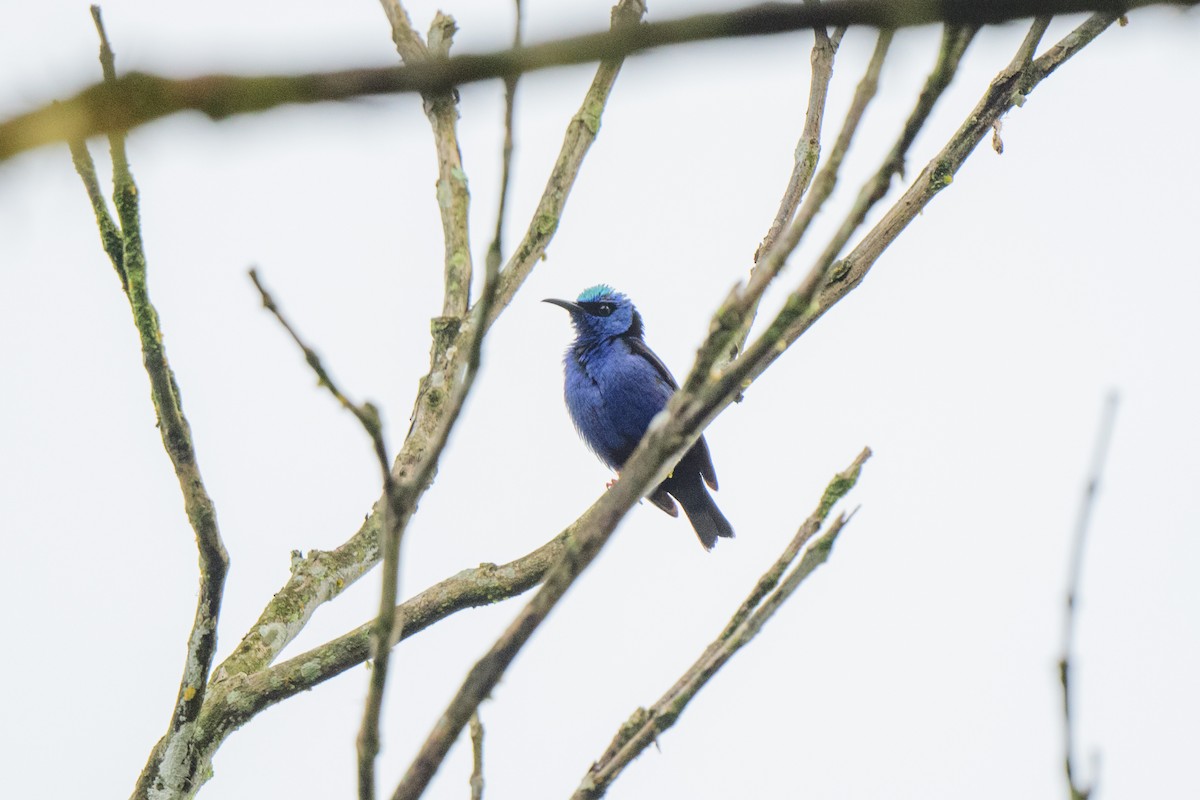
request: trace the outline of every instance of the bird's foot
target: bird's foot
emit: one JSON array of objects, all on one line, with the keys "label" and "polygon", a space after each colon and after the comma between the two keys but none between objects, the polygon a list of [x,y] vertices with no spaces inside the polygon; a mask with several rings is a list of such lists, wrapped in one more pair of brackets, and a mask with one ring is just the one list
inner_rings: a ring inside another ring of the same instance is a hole
[{"label": "bird's foot", "polygon": [[606,482],[605,486],[606,490],[612,488],[615,484],[619,478],[619,474],[614,478]]}]

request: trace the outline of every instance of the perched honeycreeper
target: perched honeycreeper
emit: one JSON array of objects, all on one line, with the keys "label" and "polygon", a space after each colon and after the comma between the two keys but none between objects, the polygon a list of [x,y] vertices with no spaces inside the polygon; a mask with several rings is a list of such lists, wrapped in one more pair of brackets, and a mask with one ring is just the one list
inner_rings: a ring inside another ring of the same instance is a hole
[{"label": "perched honeycreeper", "polygon": [[[661,411],[678,386],[670,371],[644,341],[642,317],[627,297],[604,284],[585,289],[575,302],[551,298],[544,301],[568,310],[577,336],[564,355],[566,405],[579,435],[606,465],[618,472],[639,443],[653,417]],[[733,529],[713,500],[704,484],[716,491],[718,482],[707,445],[702,436],[647,498],[670,516],[679,516],[675,501],[679,501],[705,549],[711,549],[719,537],[734,537]]]}]

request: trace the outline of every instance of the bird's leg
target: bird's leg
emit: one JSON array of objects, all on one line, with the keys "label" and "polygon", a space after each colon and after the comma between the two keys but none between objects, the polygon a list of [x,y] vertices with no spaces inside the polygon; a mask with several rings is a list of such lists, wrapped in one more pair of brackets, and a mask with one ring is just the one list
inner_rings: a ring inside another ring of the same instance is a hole
[{"label": "bird's leg", "polygon": [[[619,472],[616,477],[606,482],[605,486],[606,490],[611,489],[615,484],[619,478]],[[639,506],[643,501],[639,498],[638,502]]]}]

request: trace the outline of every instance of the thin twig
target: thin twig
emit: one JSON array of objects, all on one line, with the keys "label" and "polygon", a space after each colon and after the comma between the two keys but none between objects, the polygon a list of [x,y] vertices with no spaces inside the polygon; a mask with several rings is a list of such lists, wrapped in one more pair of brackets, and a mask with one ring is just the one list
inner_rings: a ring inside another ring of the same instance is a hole
[{"label": "thin twig", "polygon": [[327,389],[340,404],[354,415],[369,437],[383,478],[385,503],[383,510],[383,522],[385,534],[384,559],[385,568],[379,614],[372,630],[371,653],[375,663],[370,682],[358,739],[359,765],[359,793],[362,800],[374,798],[374,762],[379,750],[378,730],[390,651],[389,637],[393,625],[398,594],[399,526],[404,518],[403,502],[398,485],[392,476],[381,422],[377,408],[368,401],[357,405],[340,389],[324,366],[315,350],[305,343],[284,315],[259,278],[257,270],[249,269],[249,277],[260,294],[263,306],[272,314],[304,354],[306,362],[317,376],[319,385]]},{"label": "thin twig", "polygon": [[388,461],[386,446],[383,438],[381,422],[376,407],[367,401],[360,405],[350,400],[333,380],[321,361],[319,355],[301,339],[298,333],[282,313],[271,295],[260,280],[256,269],[250,268],[248,275],[259,293],[263,307],[269,311],[301,350],[307,363],[317,376],[319,386],[328,390],[340,405],[352,413],[370,437],[377,460],[382,464],[383,470],[387,473]]},{"label": "thin twig", "polygon": [[69,143],[73,164],[84,185],[92,206],[101,238],[102,245],[117,273],[123,293],[128,294],[128,280],[124,270],[123,257],[124,245],[120,229],[113,220],[100,188],[93,160],[85,143],[81,141]]},{"label": "thin twig", "polygon": [[1015,106],[1020,105],[1039,83],[1113,24],[1120,15],[1114,12],[1092,15],[1041,56],[1029,62],[1023,55],[1035,46],[1045,28],[1042,18],[1036,19],[1012,63],[993,79],[987,91],[946,144],[929,162],[904,193],[844,259],[833,265],[828,279],[813,303],[795,311],[792,321],[780,320],[789,326],[783,341],[790,345],[841,299],[859,285],[883,252],[934,197],[953,182],[954,175],[985,136],[993,130],[993,124]]},{"label": "thin twig", "polygon": [[[785,312],[735,364],[739,370],[725,369],[699,395],[685,391],[677,394],[668,407],[668,414],[650,431],[626,465],[620,480],[558,538],[528,557],[505,567],[478,568],[444,582],[423,601],[410,607],[413,622],[429,624],[455,611],[521,593],[548,573],[547,582],[485,659],[476,665],[444,721],[431,735],[447,736],[447,747],[464,727],[474,706],[489,692],[519,648],[607,540],[623,514],[661,477],[662,467],[683,452],[700,430],[793,341],[798,320],[804,321],[808,302],[795,292]],[[237,669],[210,691],[211,715],[206,713],[203,739],[197,742],[191,775],[200,780],[214,752],[231,731],[265,707],[341,671],[364,658],[361,633],[356,631],[321,647],[270,670],[264,669],[317,605],[340,590],[337,573],[317,581],[307,574],[302,589],[301,615],[279,608],[272,617],[264,612],[263,627],[272,635],[255,644],[242,660],[226,660]],[[1103,30],[1103,25],[1092,20],[1076,30],[1005,87],[1011,93],[1018,85],[1026,92]],[[952,144],[969,152],[975,143],[966,141],[974,131],[970,117]],[[336,570],[353,561],[352,580],[360,574],[366,559],[361,551],[345,561],[332,562]],[[419,458],[420,450],[414,450],[408,462],[403,448],[397,467],[407,471]],[[813,307],[822,311],[842,296],[822,294]],[[360,533],[345,546],[349,552],[371,542]],[[408,636],[413,629],[401,618],[392,638]],[[883,242],[876,228],[859,245]],[[545,562],[562,554],[563,558],[549,574]],[[420,767],[431,775],[441,758]],[[459,705],[468,710],[458,723]],[[789,325],[784,340],[779,325]],[[311,559],[314,572],[323,562]],[[719,312],[713,324],[720,324]]]},{"label": "thin twig", "polygon": [[471,800],[482,800],[484,791],[483,758],[484,730],[477,710],[471,717],[469,724],[473,755],[473,766],[470,780]]},{"label": "thin twig", "polygon": [[[739,649],[748,643],[809,574],[827,558],[841,529],[853,517],[837,517],[823,536],[814,540],[833,506],[853,488],[871,451],[865,448],[848,468],[835,476],[826,488],[816,509],[800,527],[779,558],[762,577],[722,631],[678,681],[648,710],[640,708],[623,724],[607,750],[588,770],[571,800],[592,800],[603,796],[620,773],[663,732],[673,726],[690,701]],[[805,555],[791,573],[786,572],[803,549]]]},{"label": "thin twig", "polygon": [[[514,149],[513,134],[515,97],[519,75],[505,76],[504,139],[502,149],[502,163],[498,206],[494,236],[486,257],[488,268],[499,271],[502,258],[502,238],[510,181],[511,162]],[[523,14],[522,0],[514,0],[515,14],[513,49],[518,49],[522,42]]]},{"label": "thin twig", "polygon": [[[874,175],[864,184],[838,230],[832,237],[801,285],[789,299],[784,315],[806,307],[812,296],[823,283],[838,254],[865,219],[871,208],[884,197],[890,185],[892,175],[903,172],[905,157],[916,136],[927,120],[937,100],[949,85],[975,29],[946,26],[938,58],[897,140]],[[841,162],[848,148],[863,110],[877,88],[879,69],[891,37],[890,31],[881,32],[875,55],[859,88],[849,114],[828,161],[817,178],[814,187],[786,233],[767,254],[758,273],[753,275],[745,290],[725,305],[730,319],[744,319],[754,311],[768,283],[779,273],[820,209],[835,187]],[[715,330],[701,349],[707,358],[718,359],[733,331]]]},{"label": "thin twig", "polygon": [[238,76],[217,74],[188,79],[170,79],[143,73],[129,73],[111,85],[94,84],[61,103],[51,103],[0,123],[0,162],[32,148],[55,142],[69,142],[112,131],[126,131],[183,110],[199,110],[214,119],[261,111],[293,103],[312,103],[399,92],[438,92],[468,83],[559,66],[617,59],[654,48],[691,42],[854,25],[893,29],[943,22],[989,24],[1039,15],[1099,11],[1116,14],[1151,5],[1192,6],[1199,0],[996,0],[945,0],[935,3],[918,0],[829,0],[813,6],[769,2],[733,11],[702,14],[617,31],[593,33],[525,47],[396,68],[370,68],[299,75]]},{"label": "thin twig", "polygon": [[[832,265],[818,262],[792,294],[770,325],[741,358],[713,376],[705,359],[709,343],[728,333],[724,305],[714,316],[710,335],[681,391],[669,401],[665,422],[652,426],[624,466],[619,480],[579,518],[577,533],[562,561],[548,574],[544,585],[482,659],[477,662],[426,739],[393,796],[393,800],[413,800],[421,795],[475,708],[489,694],[515,656],[569,588],[607,542],[620,519],[644,495],[712,419],[731,402],[788,347],[785,335],[811,304]],[[965,32],[950,35],[917,110],[926,104],[925,95],[936,96],[938,80],[942,74],[951,74],[970,36]],[[893,155],[908,147],[894,148]],[[907,127],[901,141],[910,134]]]},{"label": "thin twig", "polygon": [[[579,109],[569,123],[560,151],[526,233],[503,268],[494,313],[486,320],[489,327],[495,320],[499,312],[506,308],[540,259],[554,234],[583,161],[599,132],[602,114],[623,62],[620,58],[601,62]],[[619,0],[611,12],[612,31],[635,29],[646,12],[645,0]]]},{"label": "thin twig", "polygon": [[1107,396],[1095,443],[1091,466],[1076,521],[1069,563],[1061,655],[1058,666],[1062,691],[1064,767],[1069,793],[1071,800],[1087,800],[1095,787],[1095,775],[1091,785],[1085,787],[1080,784],[1074,764],[1075,742],[1070,683],[1071,663],[1077,612],[1077,602],[1086,540],[1093,510],[1095,506],[1115,422],[1119,398],[1115,391]]},{"label": "thin twig", "polygon": [[[379,561],[380,501],[355,534],[333,551],[313,551],[295,565],[290,579],[270,600],[254,625],[214,672],[215,682],[233,681],[268,667],[277,655],[297,635],[318,607],[349,587]],[[569,123],[563,146],[528,231],[506,266],[494,299],[485,318],[487,327],[498,317],[555,234],[557,221],[599,125],[599,120],[616,75],[616,67],[607,63],[600,65],[579,113]],[[392,469],[400,482],[409,481],[415,475],[429,477],[435,468],[437,451],[432,444],[441,439],[441,422],[453,405],[446,402],[448,380],[462,372],[477,327],[439,318],[433,324],[434,343],[428,373],[422,378],[410,429]],[[645,10],[640,0],[620,0],[613,21],[636,21]]]},{"label": "thin twig", "polygon": [[917,135],[926,123],[937,101],[948,87],[957,71],[960,61],[977,30],[973,27],[946,26],[937,61],[924,86],[897,140],[877,171],[861,188],[859,194],[839,229],[817,261],[823,271],[828,269],[854,233],[859,228],[874,205],[886,195],[893,175],[903,176],[908,152]]},{"label": "thin twig", "polygon": [[[437,197],[444,238],[444,294],[442,316],[448,319],[462,318],[468,310],[472,268],[469,234],[469,192],[457,135],[458,93],[450,87],[422,91],[425,112],[433,133],[438,164]],[[438,11],[431,25],[427,44],[413,28],[408,14],[399,0],[380,0],[392,29],[392,37],[403,63],[407,66],[446,62],[457,26],[453,18]]]},{"label": "thin twig", "polygon": [[[814,31],[814,43],[810,57],[811,73],[805,121],[800,138],[795,150],[794,167],[775,217],[753,256],[756,263],[761,253],[769,249],[792,218],[802,198],[810,183],[820,157],[822,124],[826,102],[838,45],[829,36],[824,27],[816,27]],[[835,39],[839,44],[845,28],[835,32]]]},{"label": "thin twig", "polygon": [[815,218],[835,189],[842,164],[868,106],[876,94],[883,65],[894,36],[894,31],[882,30],[878,35],[875,47],[856,89],[837,138],[801,207],[781,236],[774,238],[756,253],[756,263],[745,288],[726,301],[725,312],[730,324],[721,336],[711,336],[701,349],[701,369],[724,364],[736,357],[743,349],[759,305],[768,286],[782,270],[788,257],[799,245]]},{"label": "thin twig", "polygon": [[[83,141],[72,142],[71,154],[94,209],[105,250],[120,278],[138,330],[145,369],[149,377],[158,427],[182,492],[186,514],[196,537],[200,566],[200,590],[178,692],[168,730],[154,748],[135,787],[135,795],[144,795],[155,781],[175,789],[174,778],[197,733],[197,725],[206,697],[206,689],[216,647],[216,633],[229,559],[217,526],[215,507],[204,486],[175,377],[167,358],[157,312],[150,300],[147,283],[147,262],[141,237],[138,190],[129,165],[123,134],[115,133],[109,137],[113,163],[114,200],[118,221],[114,222],[101,195],[92,160]],[[116,81],[114,56],[97,5],[90,9],[100,41],[100,59],[106,82]]]},{"label": "thin twig", "polygon": [[[808,102],[803,130],[795,151],[793,170],[776,214],[766,234],[755,251],[750,276],[752,282],[757,271],[760,256],[773,248],[780,235],[795,216],[796,210],[810,184],[821,154],[821,138],[823,117],[836,53],[846,29],[838,28],[831,39],[823,26],[814,29],[814,43],[810,57],[811,72]],[[736,357],[748,336],[762,295],[750,305],[741,323],[741,327],[729,349],[729,359]]]}]

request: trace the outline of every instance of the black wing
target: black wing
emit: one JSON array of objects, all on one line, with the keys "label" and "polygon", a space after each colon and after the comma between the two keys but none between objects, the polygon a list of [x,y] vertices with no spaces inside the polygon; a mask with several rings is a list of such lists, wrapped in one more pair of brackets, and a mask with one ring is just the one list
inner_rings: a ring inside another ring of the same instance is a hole
[{"label": "black wing", "polygon": [[[646,359],[672,389],[678,390],[678,385],[669,370],[659,357],[652,351],[640,336],[625,336],[624,340],[632,352]],[[694,458],[697,466],[706,484],[713,490],[717,490],[718,484],[710,453],[704,438],[700,437],[684,459]],[[654,503],[665,511],[668,510],[657,503]]]},{"label": "black wing", "polygon": [[659,357],[652,351],[640,336],[625,336],[622,337],[632,352],[642,357],[650,363],[669,386],[674,390],[678,390],[678,385],[669,370]]}]

